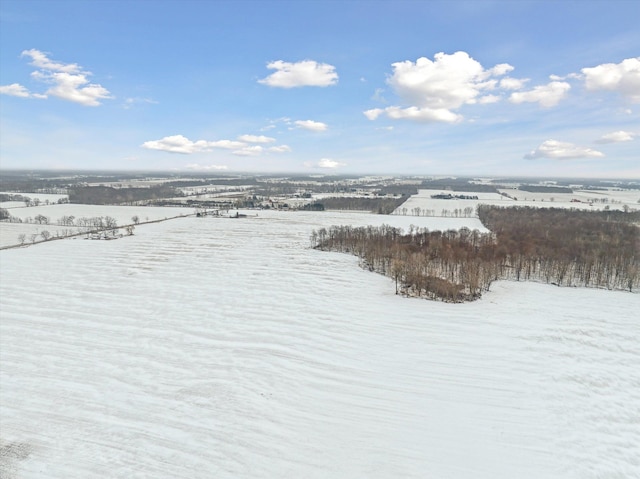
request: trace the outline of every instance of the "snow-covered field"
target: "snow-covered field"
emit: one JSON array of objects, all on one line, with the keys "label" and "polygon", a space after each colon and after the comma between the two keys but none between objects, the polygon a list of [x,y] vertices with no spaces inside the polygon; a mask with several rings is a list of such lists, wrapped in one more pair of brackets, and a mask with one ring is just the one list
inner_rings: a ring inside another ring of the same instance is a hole
[{"label": "snow-covered field", "polygon": [[44,229],[55,236],[59,233],[62,237],[64,231],[80,232],[80,228],[64,226],[57,223],[63,216],[73,216],[76,221],[81,218],[101,217],[112,216],[120,226],[134,223],[132,217],[137,216],[140,222],[154,221],[184,215],[194,214],[195,210],[191,208],[127,206],[97,205],[71,204],[66,203],[24,207],[16,207],[9,209],[11,215],[24,221],[34,218],[40,214],[50,219],[50,224],[37,224],[32,222],[14,223],[0,222],[0,247],[21,244],[17,237],[21,234],[25,234],[29,244],[31,235],[39,235]]},{"label": "snow-covered field", "polygon": [[[418,194],[413,195],[396,210],[393,214],[400,215],[406,207],[405,214],[413,216],[415,207],[422,209],[421,216],[425,210],[431,211],[434,216],[442,215],[442,210],[449,210],[449,215],[456,209],[463,210],[468,207],[473,208],[475,215],[475,207],[479,204],[486,204],[500,206],[518,206],[568,208],[591,210],[595,211],[607,208],[613,210],[621,210],[626,206],[631,209],[640,209],[640,190],[592,190],[576,191],[570,194],[556,193],[536,193],[513,190],[500,190],[513,198],[506,197],[496,193],[482,193],[419,189]],[[441,193],[456,195],[477,196],[479,199],[435,199],[430,197]]]},{"label": "snow-covered field", "polygon": [[[61,240],[0,252],[0,476],[20,478],[294,478],[631,478],[640,476],[640,294],[523,283],[498,282],[478,303],[448,304],[395,296],[392,280],[358,268],[356,257],[308,249],[311,230],[336,224],[389,224],[390,217],[355,213],[261,212],[259,217],[243,219],[184,218],[138,227],[135,235],[114,241]],[[472,225],[475,219],[397,217],[392,220],[436,229]]]}]

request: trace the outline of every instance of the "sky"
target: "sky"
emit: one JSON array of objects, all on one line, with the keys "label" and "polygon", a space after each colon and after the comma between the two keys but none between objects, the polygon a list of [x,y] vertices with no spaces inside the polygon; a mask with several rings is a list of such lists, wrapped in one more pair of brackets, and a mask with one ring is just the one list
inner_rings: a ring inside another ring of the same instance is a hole
[{"label": "sky", "polygon": [[640,1],[576,1],[298,1],[46,0],[1,0],[0,5],[0,169],[158,170],[188,172],[434,175],[490,177],[505,176],[623,178],[640,178]]}]

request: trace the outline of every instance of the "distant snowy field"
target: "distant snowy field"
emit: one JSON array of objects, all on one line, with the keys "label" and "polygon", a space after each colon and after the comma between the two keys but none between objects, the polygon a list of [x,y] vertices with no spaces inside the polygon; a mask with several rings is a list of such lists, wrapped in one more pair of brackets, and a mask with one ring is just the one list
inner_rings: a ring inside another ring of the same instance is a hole
[{"label": "distant snowy field", "polygon": [[[606,207],[612,210],[622,210],[625,205],[632,209],[640,209],[640,190],[591,190],[587,191],[577,190],[570,194],[566,193],[536,193],[513,190],[499,190],[518,199],[517,201],[511,198],[505,197],[497,193],[481,193],[438,190],[420,189],[417,194],[412,196],[396,210],[394,214],[402,214],[403,209],[406,208],[406,215],[412,215],[414,208],[433,211],[435,216],[441,215],[443,208],[452,213],[455,209],[463,210],[467,207],[472,207],[475,215],[475,207],[479,204],[486,204],[500,206],[524,206],[539,207],[572,208],[591,210],[602,210]],[[458,199],[435,199],[430,196],[449,192],[454,195],[478,196],[478,200]]]},{"label": "distant snowy field", "polygon": [[310,230],[337,224],[365,225],[395,222],[434,229],[478,225],[477,219],[390,217],[357,213],[261,212],[258,217],[239,220],[189,217],[138,227],[135,235],[114,241],[62,240],[0,252],[0,476],[11,478],[487,478],[628,478],[640,476],[640,294],[506,282],[495,283],[481,301],[467,304],[447,304],[395,296],[392,280],[360,269],[354,256],[310,250]]},{"label": "distant snowy field", "polygon": [[[194,208],[160,207],[124,206],[72,204],[65,203],[25,207],[23,203],[18,207],[13,207],[9,209],[10,214],[25,221],[29,218],[34,218],[38,215],[46,216],[50,220],[50,224],[20,223],[0,223],[0,247],[19,244],[18,236],[25,233],[28,237],[33,234],[39,235],[43,230],[48,230],[54,237],[58,231],[62,234],[63,230],[80,230],[74,227],[62,226],[56,223],[64,216],[74,216],[76,221],[80,218],[102,217],[109,216],[113,217],[120,226],[134,223],[132,217],[137,216],[141,222],[152,221],[184,215],[194,214]],[[8,203],[0,203],[0,207],[8,207],[3,205]]]}]

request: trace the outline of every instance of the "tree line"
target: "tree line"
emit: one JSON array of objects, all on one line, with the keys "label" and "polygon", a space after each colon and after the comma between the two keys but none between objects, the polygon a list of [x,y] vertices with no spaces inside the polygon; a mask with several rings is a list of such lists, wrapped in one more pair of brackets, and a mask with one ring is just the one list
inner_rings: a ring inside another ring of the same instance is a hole
[{"label": "tree line", "polygon": [[104,186],[75,186],[69,189],[69,202],[79,204],[133,204],[138,202],[145,201],[182,196],[182,193],[170,186],[162,184],[146,188],[142,187],[128,187],[116,188]]},{"label": "tree line", "polygon": [[640,241],[638,227],[633,224],[639,213],[608,212],[592,212],[572,210],[480,206],[478,212],[481,220],[491,232],[484,233],[466,228],[441,232],[412,227],[406,234],[400,229],[384,225],[380,227],[335,226],[314,231],[311,236],[312,247],[321,250],[347,252],[359,257],[363,267],[387,275],[395,280],[396,293],[454,302],[478,299],[484,291],[488,291],[492,282],[500,279],[531,280],[567,286],[581,286],[634,291],[640,287]]},{"label": "tree line", "polygon": [[367,211],[379,214],[390,214],[407,200],[409,196],[403,196],[398,198],[386,197],[334,197],[324,198],[315,202],[318,209],[333,210],[356,210]]}]

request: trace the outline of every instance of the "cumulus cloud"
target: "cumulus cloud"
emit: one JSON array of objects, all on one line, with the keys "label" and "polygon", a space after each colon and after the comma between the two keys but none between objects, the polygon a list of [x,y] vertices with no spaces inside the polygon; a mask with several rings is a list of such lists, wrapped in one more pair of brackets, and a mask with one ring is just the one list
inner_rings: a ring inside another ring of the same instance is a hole
[{"label": "cumulus cloud", "polygon": [[540,85],[535,87],[531,90],[523,92],[515,92],[511,94],[509,100],[513,103],[518,104],[527,102],[536,103],[543,107],[548,108],[556,105],[564,98],[571,87],[569,83],[557,81],[553,81],[545,85]]},{"label": "cumulus cloud", "polygon": [[187,164],[185,168],[197,171],[203,171],[222,170],[226,170],[229,168],[225,165],[202,165],[195,163],[191,164]]},{"label": "cumulus cloud", "polygon": [[182,135],[174,135],[165,137],[159,140],[146,141],[141,145],[143,148],[155,150],[165,151],[170,153],[189,154],[198,152],[209,151],[211,150],[210,142],[202,140],[194,142],[190,140]]},{"label": "cumulus cloud", "polygon": [[[499,83],[497,78],[513,70],[512,66],[505,63],[486,69],[466,52],[459,51],[452,54],[436,53],[433,61],[424,57],[418,58],[416,62],[408,61],[392,63],[393,73],[386,81],[407,107],[394,106],[383,109],[374,109],[363,112],[367,118],[374,120],[383,114],[392,119],[407,119],[422,122],[445,122],[452,123],[460,121],[463,117],[453,111],[467,104],[483,104],[497,102],[501,97],[486,92],[507,88]],[[512,78],[511,87],[517,81]]]},{"label": "cumulus cloud", "polygon": [[263,151],[263,147],[258,145],[253,145],[249,146],[244,146],[241,148],[232,152],[235,156],[256,156],[260,155]]},{"label": "cumulus cloud", "polygon": [[245,147],[247,143],[229,140],[208,141],[204,140],[192,141],[182,135],[174,135],[165,137],[159,140],[155,140],[144,142],[141,146],[144,148],[169,152],[170,153],[189,154],[203,152],[208,152],[215,148],[228,149],[241,149]]},{"label": "cumulus cloud", "polygon": [[4,86],[0,86],[0,94],[3,94],[23,98],[41,98],[39,99],[47,98],[46,95],[32,93],[25,87],[17,83],[14,83],[9,85]]},{"label": "cumulus cloud", "polygon": [[442,108],[438,109],[424,108],[419,108],[414,106],[406,108],[400,108],[395,106],[382,109],[374,109],[365,111],[364,114],[368,119],[373,120],[377,119],[383,113],[392,119],[406,119],[421,122],[439,122],[454,123],[462,120],[462,116],[454,113],[449,110]]},{"label": "cumulus cloud", "polygon": [[489,80],[493,73],[484,69],[481,64],[472,58],[465,52],[460,51],[450,55],[443,53],[437,53],[434,57],[434,61],[424,57],[418,58],[416,62],[406,61],[391,64],[394,71],[388,82],[397,94],[410,104],[423,108],[440,109],[438,108],[451,109],[458,108],[464,104],[472,102],[484,89],[495,87],[495,83]]},{"label": "cumulus cloud", "polygon": [[[265,151],[264,147],[258,144],[252,144],[248,141],[222,140],[211,141],[205,140],[201,140],[193,141],[182,135],[171,135],[158,140],[153,140],[145,142],[140,146],[147,149],[163,151],[171,153],[188,154],[210,152],[216,149],[232,150],[231,153],[237,156],[257,156],[261,154]],[[247,140],[251,139],[253,143],[268,143],[276,140],[268,137],[257,137],[250,135],[243,135],[238,138]],[[268,151],[278,153],[290,151],[289,147],[285,145],[279,145],[268,148]]]},{"label": "cumulus cloud", "polygon": [[617,92],[628,99],[633,102],[640,102],[640,57],[636,57],[623,60],[623,61],[617,64],[611,63],[603,64],[589,68],[583,68],[581,71],[584,76],[585,84],[586,89],[591,91],[596,90],[605,90]]},{"label": "cumulus cloud", "polygon": [[632,141],[637,135],[633,133],[625,131],[617,131],[607,134],[603,135],[597,142],[602,144],[609,143],[616,143],[621,142]]},{"label": "cumulus cloud", "polygon": [[[40,98],[45,98],[50,95],[87,106],[97,106],[101,104],[101,100],[113,98],[110,92],[99,84],[90,83],[88,79],[92,72],[85,71],[77,64],[67,64],[55,62],[49,59],[47,54],[35,49],[22,51],[22,56],[31,57],[31,64],[40,70],[32,71],[31,78],[52,85],[44,94],[29,94],[28,96]],[[27,90],[23,87],[17,90],[13,87],[13,92],[20,91],[21,95],[14,95],[24,97]]]},{"label": "cumulus cloud", "polygon": [[501,79],[499,84],[502,89],[509,90],[519,90],[523,88],[525,84],[530,80],[528,79],[519,79],[508,77]]},{"label": "cumulus cloud", "polygon": [[332,159],[324,158],[319,161],[315,166],[319,168],[328,169],[334,169],[347,165],[344,163],[342,163]]},{"label": "cumulus cloud", "polygon": [[290,152],[291,148],[287,145],[277,145],[279,146],[274,146],[269,148],[268,150],[269,152],[280,153]]},{"label": "cumulus cloud", "polygon": [[271,143],[276,141],[275,138],[269,137],[262,135],[250,135],[246,134],[238,137],[239,140],[244,142],[251,143]]},{"label": "cumulus cloud", "polygon": [[310,60],[306,60],[294,63],[286,62],[279,60],[267,64],[267,68],[276,71],[258,82],[272,87],[289,88],[308,86],[313,86],[324,87],[336,84],[338,80],[338,75],[335,71],[335,67],[331,65]]},{"label": "cumulus cloud", "polygon": [[605,156],[602,152],[586,147],[575,145],[571,143],[556,141],[558,140],[546,140],[537,148],[523,157],[526,159],[535,159],[542,158],[557,159],[561,160],[566,159],[589,158],[599,158]]},{"label": "cumulus cloud", "polygon": [[49,59],[46,54],[36,49],[22,51],[21,56],[29,56],[32,60],[31,64],[36,67],[45,70],[72,73],[77,73],[81,72],[81,68],[76,64],[69,64],[57,63]]},{"label": "cumulus cloud", "polygon": [[293,122],[296,127],[311,131],[319,132],[326,131],[329,126],[324,123],[311,120],[298,120]]}]

